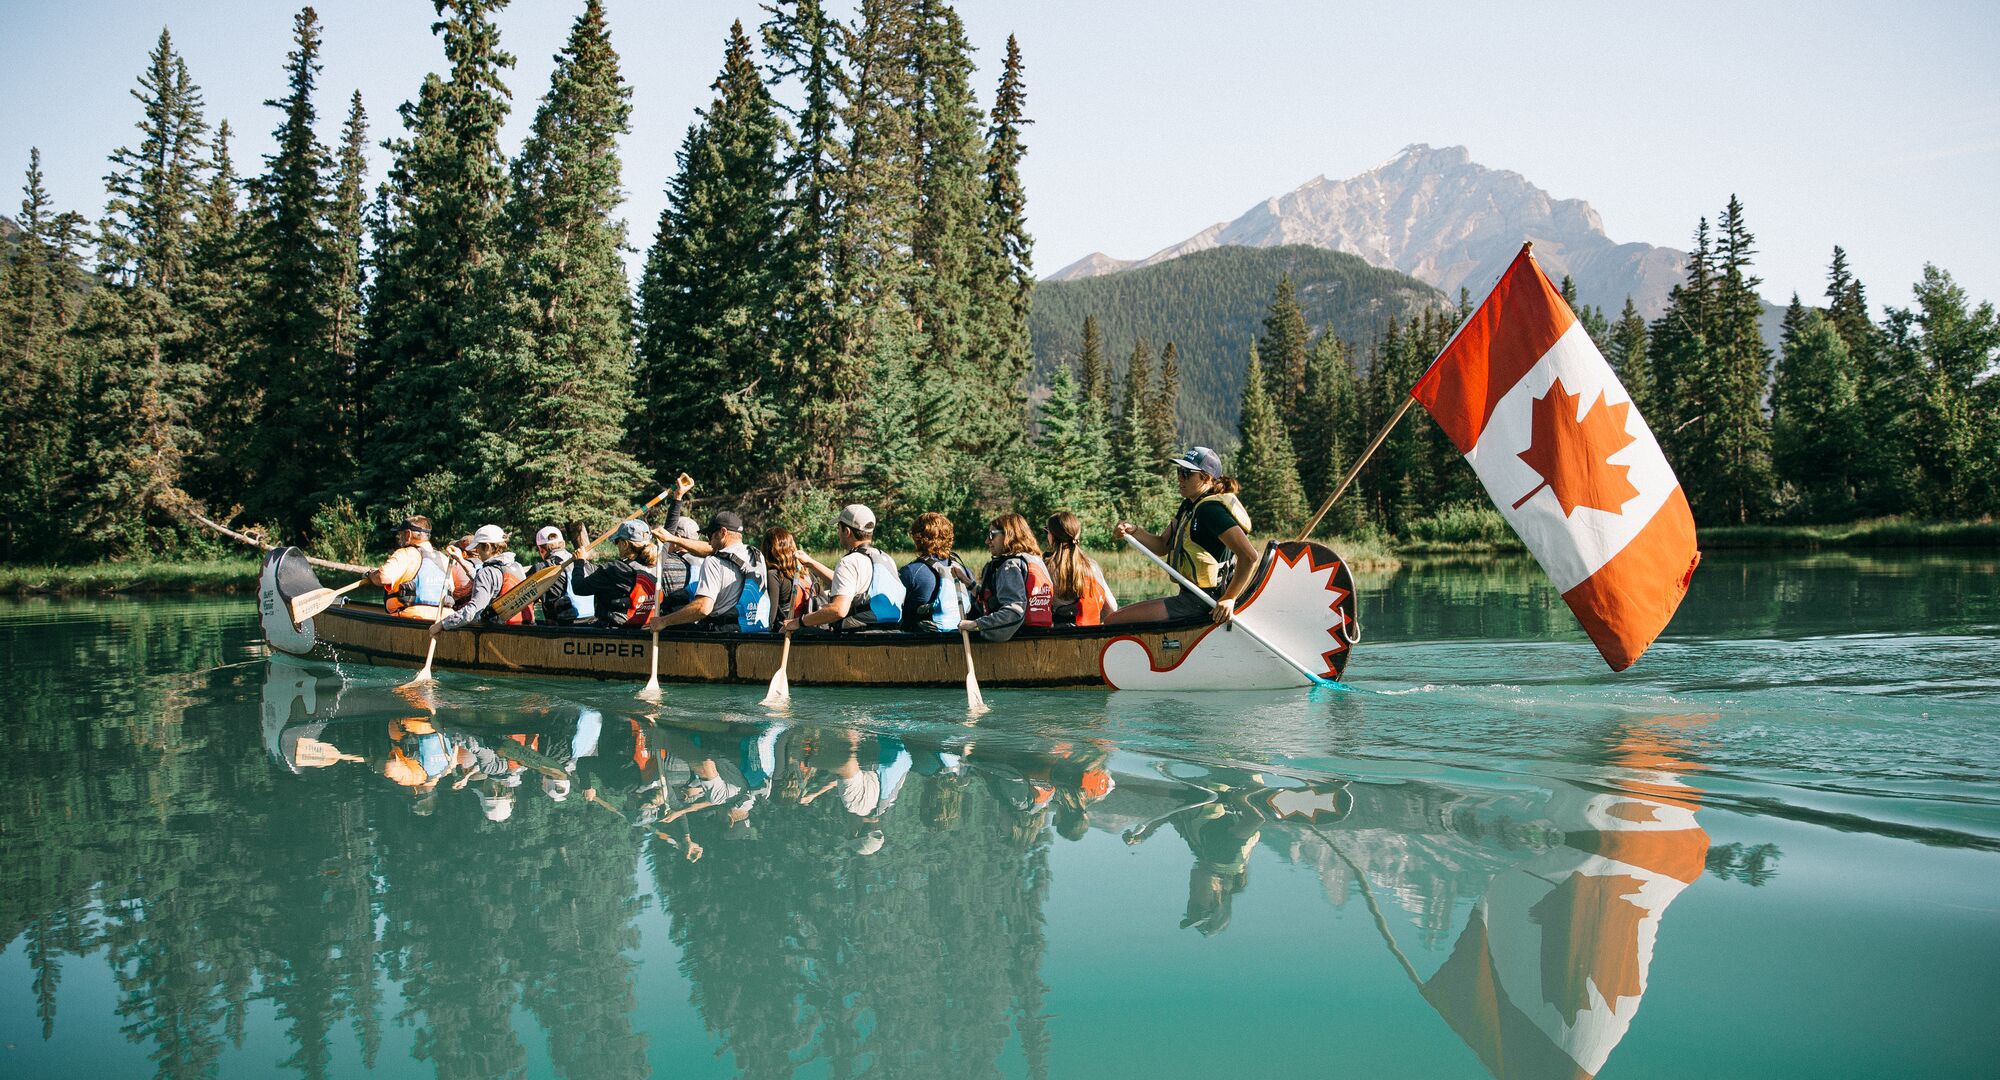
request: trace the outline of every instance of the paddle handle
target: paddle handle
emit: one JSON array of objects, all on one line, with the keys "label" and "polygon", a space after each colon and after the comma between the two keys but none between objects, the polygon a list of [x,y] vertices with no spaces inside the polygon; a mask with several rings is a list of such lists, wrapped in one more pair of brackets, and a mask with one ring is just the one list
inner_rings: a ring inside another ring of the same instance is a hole
[{"label": "paddle handle", "polygon": [[[1325,681],[1324,677],[1310,670],[1279,647],[1269,641],[1239,617],[1232,620],[1233,624],[1275,656],[1297,671],[1315,685]],[[1129,532],[1124,539],[1160,567],[1175,581],[1198,596],[1213,608],[1218,602],[1205,591],[1186,578]]]}]

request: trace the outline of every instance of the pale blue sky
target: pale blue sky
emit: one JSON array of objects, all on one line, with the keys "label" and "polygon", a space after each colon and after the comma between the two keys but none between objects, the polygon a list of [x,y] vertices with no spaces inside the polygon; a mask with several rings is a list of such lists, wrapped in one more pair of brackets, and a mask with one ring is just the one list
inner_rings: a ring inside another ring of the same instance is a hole
[{"label": "pale blue sky", "polygon": [[[1008,33],[1020,35],[1033,120],[1025,169],[1038,274],[1095,251],[1138,258],[1321,174],[1342,178],[1376,165],[1410,142],[1468,145],[1476,162],[1517,171],[1556,195],[1590,200],[1614,239],[1684,247],[1698,215],[1713,215],[1733,191],[1745,200],[1770,298],[1819,294],[1831,245],[1844,244],[1876,303],[1902,303],[1925,260],[1946,267],[1979,298],[2000,298],[2000,3],[1557,3],[971,2],[960,5],[979,53],[981,97],[989,98]],[[50,188],[62,208],[99,212],[107,153],[131,139],[138,108],[128,93],[162,24],[170,27],[215,118],[233,121],[240,165],[256,169],[278,115],[261,102],[280,93],[294,5],[282,3],[0,0],[0,206],[13,213],[30,145],[40,145]],[[730,19],[761,20],[756,4],[731,0],[607,0],[613,35],[635,93],[634,128],[624,154],[634,244],[649,244],[679,140],[715,74]],[[361,88],[377,141],[399,129],[395,109],[442,60],[428,0],[328,0],[317,5],[326,35],[320,102],[324,138],[333,141],[350,90]],[[518,0],[502,14],[503,44],[518,56],[508,148],[516,149],[580,0]]]}]

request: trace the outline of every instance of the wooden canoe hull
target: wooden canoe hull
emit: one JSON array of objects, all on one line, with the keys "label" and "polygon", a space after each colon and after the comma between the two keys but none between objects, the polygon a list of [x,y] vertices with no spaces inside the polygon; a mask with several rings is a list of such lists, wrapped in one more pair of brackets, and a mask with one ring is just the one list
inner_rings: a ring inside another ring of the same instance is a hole
[{"label": "wooden canoe hull", "polygon": [[[973,635],[972,651],[981,685],[998,687],[1063,687],[1161,690],[1272,689],[1307,686],[1309,681],[1244,635],[1198,619],[1173,623],[1022,631],[1007,642],[986,642]],[[651,670],[651,634],[587,626],[487,626],[439,633],[433,666],[442,670],[645,682]],[[272,648],[297,656],[329,650],[342,661],[411,668],[422,666],[430,642],[429,623],[387,615],[379,605],[342,602],[300,625],[290,624],[286,598],[318,584],[291,549],[278,549],[266,559],[259,608]],[[1263,560],[1240,612],[1261,608],[1284,617],[1258,630],[1286,639],[1283,647],[1304,660],[1323,660],[1326,679],[1337,679],[1344,668],[1352,625],[1352,582],[1336,555],[1317,544],[1273,545],[1282,557]],[[965,658],[959,635],[881,632],[833,634],[802,632],[794,637],[787,677],[792,685],[954,687],[965,684]],[[659,674],[662,681],[766,684],[777,671],[783,639],[777,635],[669,630],[660,633]]]}]

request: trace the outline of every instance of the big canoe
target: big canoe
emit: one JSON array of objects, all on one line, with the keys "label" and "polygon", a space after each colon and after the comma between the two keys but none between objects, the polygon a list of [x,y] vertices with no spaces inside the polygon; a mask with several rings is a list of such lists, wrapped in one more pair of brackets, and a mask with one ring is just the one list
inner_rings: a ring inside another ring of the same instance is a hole
[{"label": "big canoe", "polygon": [[[1065,687],[1160,691],[1279,689],[1309,686],[1312,682],[1246,633],[1199,619],[1100,627],[1023,630],[1006,642],[984,642],[974,635],[972,649],[980,684],[993,687]],[[1269,543],[1239,606],[1237,618],[1325,680],[1339,680],[1359,636],[1352,574],[1332,549],[1313,542]],[[388,616],[379,604],[344,601],[297,626],[291,622],[289,600],[322,585],[298,548],[278,548],[267,554],[260,576],[260,617],[267,641],[278,652],[413,669],[423,664],[429,640],[427,623]],[[450,671],[644,681],[649,675],[650,635],[640,631],[578,626],[479,626],[438,635],[434,666]],[[792,685],[932,687],[962,686],[966,675],[963,649],[957,634],[884,632],[821,634],[795,635],[787,675]],[[782,642],[780,635],[690,631],[676,628],[660,633],[659,674],[663,681],[765,684],[778,669]]]}]

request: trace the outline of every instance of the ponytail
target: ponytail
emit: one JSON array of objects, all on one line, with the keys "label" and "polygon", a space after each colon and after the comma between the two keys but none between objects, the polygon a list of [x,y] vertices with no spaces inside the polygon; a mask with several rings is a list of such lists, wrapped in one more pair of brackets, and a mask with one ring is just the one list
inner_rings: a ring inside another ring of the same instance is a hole
[{"label": "ponytail", "polygon": [[1222,494],[1240,494],[1241,486],[1238,480],[1231,476],[1213,477],[1205,494],[1209,495]]},{"label": "ponytail", "polygon": [[1047,520],[1047,529],[1051,542],[1047,562],[1053,582],[1053,590],[1056,597],[1065,600],[1073,600],[1082,594],[1084,578],[1088,575],[1088,559],[1082,553],[1080,546],[1080,521],[1074,513],[1060,510]]}]

